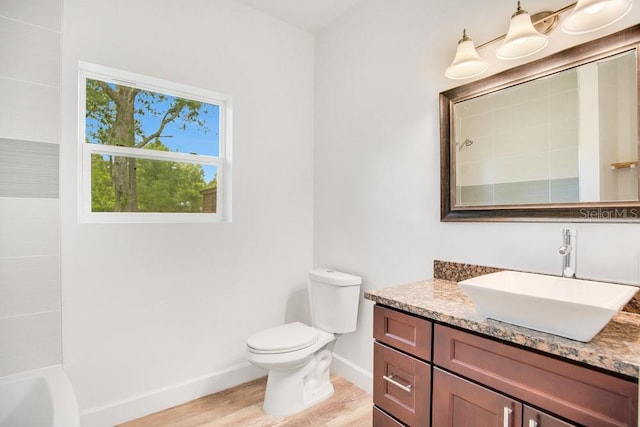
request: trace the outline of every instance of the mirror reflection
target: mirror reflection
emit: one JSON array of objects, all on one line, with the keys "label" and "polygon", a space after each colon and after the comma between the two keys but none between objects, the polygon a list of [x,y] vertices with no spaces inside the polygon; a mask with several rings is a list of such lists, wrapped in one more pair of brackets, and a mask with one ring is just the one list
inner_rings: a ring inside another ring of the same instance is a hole
[{"label": "mirror reflection", "polygon": [[474,98],[455,103],[452,113],[451,180],[455,186],[454,207],[621,201],[638,201],[638,170],[636,52],[632,50],[627,52]]}]

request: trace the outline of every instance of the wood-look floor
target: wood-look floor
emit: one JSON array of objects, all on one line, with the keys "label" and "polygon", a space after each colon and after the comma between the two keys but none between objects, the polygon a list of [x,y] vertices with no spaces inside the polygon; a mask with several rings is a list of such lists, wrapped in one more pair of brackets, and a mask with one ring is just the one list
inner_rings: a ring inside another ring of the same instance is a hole
[{"label": "wood-look floor", "polygon": [[262,404],[266,382],[266,377],[162,411],[121,425],[120,427],[155,427],[159,426],[180,427],[218,426],[222,427],[249,426],[255,427],[270,426],[316,426],[339,427],[345,426],[354,427],[369,427],[372,423],[372,399],[370,395],[339,376],[332,376],[331,380],[335,390],[333,395],[328,399],[303,412],[281,419],[265,414],[262,410]]}]

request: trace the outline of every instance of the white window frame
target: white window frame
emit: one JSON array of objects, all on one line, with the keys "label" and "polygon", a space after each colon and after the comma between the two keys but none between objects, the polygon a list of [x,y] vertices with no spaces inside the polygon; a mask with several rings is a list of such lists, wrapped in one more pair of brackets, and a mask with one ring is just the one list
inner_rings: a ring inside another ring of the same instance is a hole
[{"label": "white window frame", "polygon": [[[231,222],[231,169],[232,104],[229,96],[211,91],[138,74],[80,61],[79,65],[78,152],[79,165],[78,184],[78,194],[79,222],[84,223],[196,223]],[[87,78],[125,85],[173,96],[199,101],[220,106],[219,150],[219,156],[213,156],[140,149],[136,148],[86,143],[86,82]],[[145,159],[175,161],[187,163],[217,166],[217,205],[215,213],[177,213],[119,212],[92,212],[91,193],[91,181],[92,177],[91,162],[91,154],[115,155]]]}]

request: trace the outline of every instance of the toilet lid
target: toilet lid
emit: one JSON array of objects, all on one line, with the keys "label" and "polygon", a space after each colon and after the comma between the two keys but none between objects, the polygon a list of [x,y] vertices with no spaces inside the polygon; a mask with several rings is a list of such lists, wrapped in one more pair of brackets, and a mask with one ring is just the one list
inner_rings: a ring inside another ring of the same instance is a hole
[{"label": "toilet lid", "polygon": [[320,334],[319,331],[304,324],[299,322],[291,323],[271,328],[258,333],[248,338],[247,345],[252,349],[264,353],[280,353],[293,351],[302,349],[310,346],[317,342]]}]

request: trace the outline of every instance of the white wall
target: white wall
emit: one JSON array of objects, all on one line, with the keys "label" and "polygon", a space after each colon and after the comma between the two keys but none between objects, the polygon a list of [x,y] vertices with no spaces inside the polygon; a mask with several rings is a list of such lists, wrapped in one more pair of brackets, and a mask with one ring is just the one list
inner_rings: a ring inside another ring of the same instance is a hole
[{"label": "white wall", "polygon": [[[558,274],[562,264],[556,248],[561,244],[562,223],[443,223],[439,222],[440,208],[438,93],[464,82],[446,80],[443,72],[454,56],[456,44],[464,27],[478,45],[506,31],[515,3],[493,0],[468,1],[464,0],[425,1],[421,0],[363,0],[339,21],[316,36],[316,78],[314,172],[314,260],[316,265],[325,265],[364,276],[364,289],[373,289],[431,277],[433,259],[439,259]],[[640,227],[636,224],[572,224],[578,231],[577,272],[582,277],[638,283]],[[343,359],[363,369],[365,373],[345,369],[344,373],[364,387],[370,387],[366,373],[372,371],[372,303],[362,301],[358,332],[340,338],[335,350]],[[552,34],[548,48],[536,56],[515,62],[501,62],[494,58],[495,45],[481,51],[493,73],[640,22],[640,7],[636,6],[628,16],[613,27],[585,36],[568,36],[557,30]],[[557,1],[545,0],[522,5],[533,13],[562,6]]]},{"label": "white wall", "polygon": [[2,0],[0,4],[0,132],[0,376],[61,363],[60,288],[60,209],[58,185],[59,150],[60,58],[61,32],[61,0]]},{"label": "white wall", "polygon": [[[251,333],[290,319],[306,320],[306,274],[312,266],[313,172],[313,36],[229,0],[65,0],[64,8],[62,80],[63,84],[61,165],[63,350],[64,364],[77,393],[83,425],[110,425],[266,374],[245,363],[246,339]],[[78,144],[77,94],[79,60],[95,63],[228,94],[233,98],[233,223],[226,224],[77,224]]]}]

